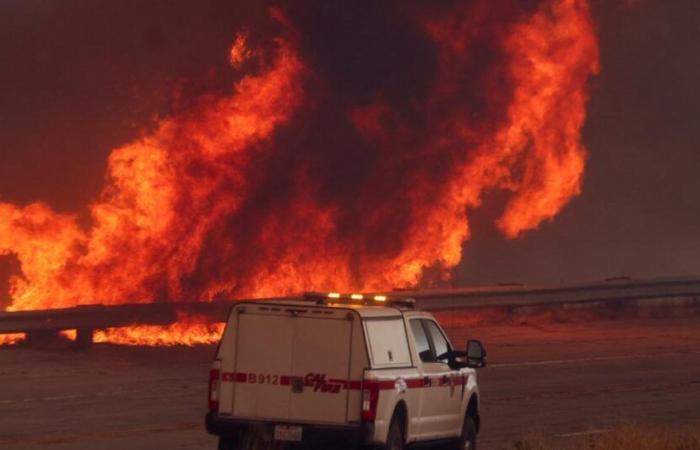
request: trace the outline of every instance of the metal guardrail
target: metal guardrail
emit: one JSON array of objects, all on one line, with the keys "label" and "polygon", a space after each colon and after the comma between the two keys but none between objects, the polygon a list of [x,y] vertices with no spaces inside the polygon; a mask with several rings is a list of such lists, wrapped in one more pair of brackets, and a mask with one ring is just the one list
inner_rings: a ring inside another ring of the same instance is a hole
[{"label": "metal guardrail", "polygon": [[537,307],[594,303],[615,303],[619,304],[632,301],[655,299],[663,300],[683,298],[692,299],[700,298],[700,277],[679,279],[637,280],[622,280],[600,283],[569,285],[537,286],[506,286],[483,288],[422,291],[398,291],[403,295],[416,298],[418,307],[427,310],[462,309],[507,307],[512,308]]},{"label": "metal guardrail", "polygon": [[182,316],[196,316],[212,322],[223,322],[235,301],[219,301],[214,302],[153,303],[145,304],[99,305],[88,305],[62,309],[37,310],[0,313],[0,334],[7,333],[17,333],[39,331],[54,331],[85,328],[98,329],[121,327],[133,325],[167,325],[177,322]]},{"label": "metal guardrail", "polygon": [[[651,280],[622,280],[600,283],[572,285],[532,286],[503,286],[479,288],[438,290],[397,290],[389,295],[414,298],[418,308],[431,311],[463,309],[505,308],[509,310],[532,307],[555,307],[591,303],[601,303],[619,305],[629,302],[650,299],[666,300],[683,298],[700,306],[700,278],[681,279]],[[87,339],[91,339],[92,330],[137,325],[168,325],[176,322],[184,316],[195,316],[211,323],[225,321],[231,307],[240,300],[228,301],[107,305],[90,305],[61,309],[8,312],[0,312],[0,334],[15,333],[47,333],[70,329],[75,329]]]}]

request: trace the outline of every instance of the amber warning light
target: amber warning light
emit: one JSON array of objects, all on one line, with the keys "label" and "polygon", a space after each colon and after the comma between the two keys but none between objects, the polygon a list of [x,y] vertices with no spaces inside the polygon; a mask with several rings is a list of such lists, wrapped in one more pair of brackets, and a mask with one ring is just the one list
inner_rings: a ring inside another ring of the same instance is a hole
[{"label": "amber warning light", "polygon": [[414,308],[415,299],[405,298],[395,298],[384,295],[376,294],[364,294],[356,293],[344,294],[337,292],[322,293],[314,292],[304,293],[304,299],[314,301],[320,304],[339,303],[355,304],[374,305],[379,304],[393,306]]}]

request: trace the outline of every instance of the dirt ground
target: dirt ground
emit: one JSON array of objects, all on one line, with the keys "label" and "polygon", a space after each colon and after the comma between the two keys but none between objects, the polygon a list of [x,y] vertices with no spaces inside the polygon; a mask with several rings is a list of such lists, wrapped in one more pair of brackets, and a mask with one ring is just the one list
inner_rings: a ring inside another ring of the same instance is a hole
[{"label": "dirt ground", "polygon": [[[565,440],[603,432],[620,423],[647,424],[680,424],[700,421],[700,317],[656,319],[634,319],[577,323],[554,323],[547,321],[532,321],[500,326],[463,326],[457,317],[443,319],[458,348],[468,338],[480,338],[488,348],[490,365],[479,373],[482,396],[482,431],[479,444],[482,450],[512,448],[512,441],[524,435],[537,433]],[[0,449],[104,450],[215,449],[216,441],[203,430],[209,365],[214,351],[213,346],[165,348],[124,347],[101,344],[81,353],[58,346],[41,350],[21,347],[0,347]]]}]

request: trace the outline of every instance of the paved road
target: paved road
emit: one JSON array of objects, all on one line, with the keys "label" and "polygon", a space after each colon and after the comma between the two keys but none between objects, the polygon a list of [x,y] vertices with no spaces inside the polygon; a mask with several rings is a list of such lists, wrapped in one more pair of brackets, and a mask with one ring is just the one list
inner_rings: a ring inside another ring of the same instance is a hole
[{"label": "paved road", "polygon": [[620,423],[667,425],[700,422],[700,318],[688,319],[600,322],[593,324],[580,324],[482,328],[474,331],[489,344],[491,365],[481,372],[483,427],[482,448],[497,449],[526,434],[573,437],[604,431]]},{"label": "paved road", "polygon": [[[700,421],[700,317],[555,324],[545,322],[495,326],[468,327],[459,317],[451,317],[444,320],[455,341],[460,343],[470,337],[480,337],[488,347],[491,365],[480,372],[483,402],[482,450],[507,448],[512,440],[529,433],[574,436],[604,430],[622,421],[640,423],[682,423]],[[60,348],[37,350],[22,348],[0,348],[0,449],[94,450],[213,449],[216,441],[203,432],[202,421],[206,399],[206,381],[213,347],[183,348],[135,348],[98,345],[88,352],[75,352]]]}]

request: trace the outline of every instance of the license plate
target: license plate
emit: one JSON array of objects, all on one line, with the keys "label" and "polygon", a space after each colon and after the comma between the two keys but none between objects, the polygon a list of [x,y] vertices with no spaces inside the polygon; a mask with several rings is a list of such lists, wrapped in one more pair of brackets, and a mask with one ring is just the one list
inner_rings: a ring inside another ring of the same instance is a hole
[{"label": "license plate", "polygon": [[294,426],[276,425],[274,428],[274,439],[280,441],[302,441],[302,426]]}]

